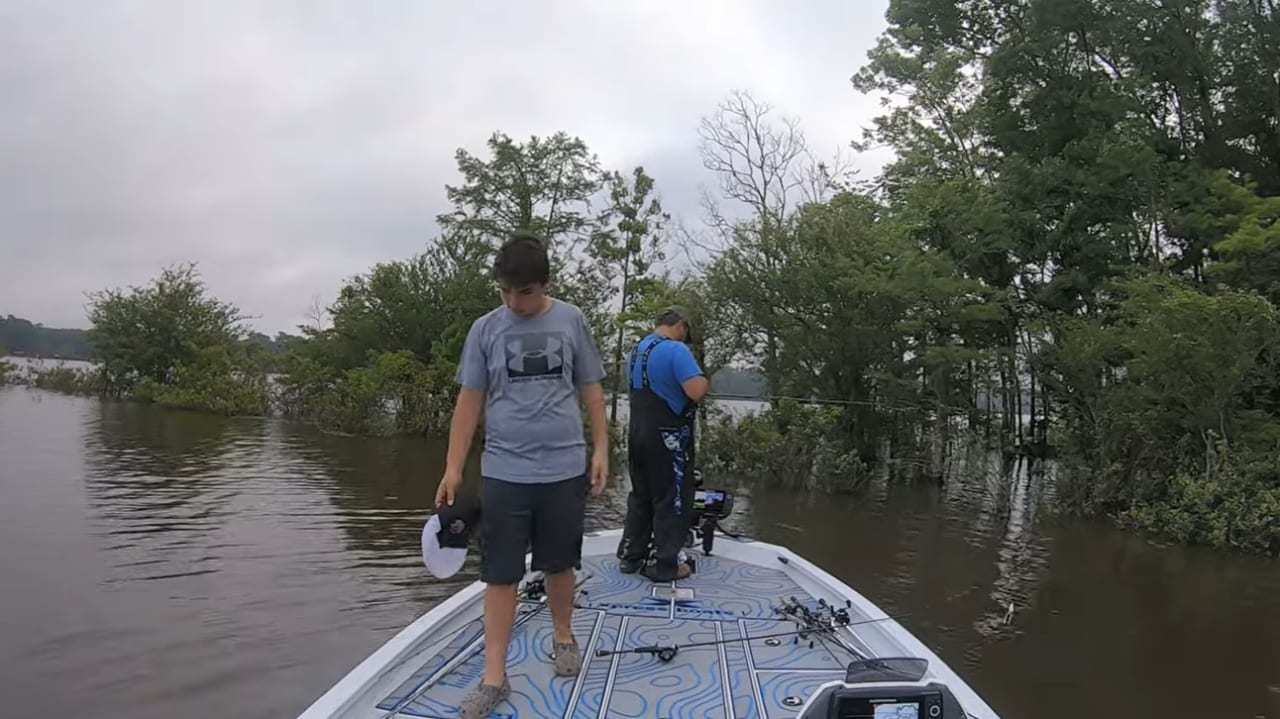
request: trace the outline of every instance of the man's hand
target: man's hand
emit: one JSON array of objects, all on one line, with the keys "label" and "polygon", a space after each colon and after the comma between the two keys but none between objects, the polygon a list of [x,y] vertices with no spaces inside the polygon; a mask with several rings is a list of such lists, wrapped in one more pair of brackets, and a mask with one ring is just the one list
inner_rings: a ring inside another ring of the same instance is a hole
[{"label": "man's hand", "polygon": [[600,496],[603,492],[606,486],[608,477],[608,454],[607,450],[603,452],[595,452],[592,457],[591,466],[591,494],[596,497]]},{"label": "man's hand", "polygon": [[453,506],[457,492],[462,483],[462,471],[446,469],[446,470],[438,486],[435,501],[435,506],[438,507],[445,505]]}]

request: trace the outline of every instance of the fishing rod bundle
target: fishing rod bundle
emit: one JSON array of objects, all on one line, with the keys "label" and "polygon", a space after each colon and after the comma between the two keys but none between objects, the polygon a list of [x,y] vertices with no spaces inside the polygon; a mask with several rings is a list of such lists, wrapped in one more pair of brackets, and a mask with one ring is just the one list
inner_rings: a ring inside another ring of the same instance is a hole
[{"label": "fishing rod bundle", "polygon": [[811,608],[801,603],[793,596],[786,599],[778,606],[773,607],[774,613],[796,623],[799,627],[792,631],[746,636],[738,638],[668,645],[656,644],[617,650],[599,649],[594,654],[598,657],[635,654],[656,656],[663,663],[672,661],[682,649],[723,645],[734,642],[776,639],[791,637],[795,643],[808,640],[812,649],[814,645],[813,637],[834,639],[838,646],[858,659],[866,659],[863,655],[834,636],[839,629],[887,621],[895,618],[887,616],[878,618],[852,621],[849,612],[853,604],[847,600],[844,607],[837,607],[819,598],[817,608]]}]

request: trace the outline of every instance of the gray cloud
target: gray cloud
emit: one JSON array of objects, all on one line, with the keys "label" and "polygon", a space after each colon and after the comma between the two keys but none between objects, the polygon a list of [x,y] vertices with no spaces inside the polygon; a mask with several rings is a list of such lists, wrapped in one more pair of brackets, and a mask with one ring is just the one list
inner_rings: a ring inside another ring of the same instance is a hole
[{"label": "gray cloud", "polygon": [[[314,296],[328,302],[344,278],[420,250],[436,231],[434,216],[446,208],[443,185],[457,180],[452,155],[457,146],[479,152],[494,129],[518,137],[564,130],[583,137],[609,168],[644,164],[656,178],[668,208],[692,223],[698,216],[697,187],[711,182],[696,157],[696,123],[730,89],[747,89],[803,122],[812,147],[823,153],[848,144],[876,111],[874,101],[855,94],[847,83],[883,26],[883,3],[743,3],[620,4],[585,1],[443,8],[441,3],[305,4],[8,2],[0,10],[0,207],[0,310],[55,326],[84,326],[84,292],[146,282],[163,265],[195,260],[214,293],[239,305],[265,331],[288,330],[303,320]],[[874,174],[884,156],[858,157],[864,175]]]}]

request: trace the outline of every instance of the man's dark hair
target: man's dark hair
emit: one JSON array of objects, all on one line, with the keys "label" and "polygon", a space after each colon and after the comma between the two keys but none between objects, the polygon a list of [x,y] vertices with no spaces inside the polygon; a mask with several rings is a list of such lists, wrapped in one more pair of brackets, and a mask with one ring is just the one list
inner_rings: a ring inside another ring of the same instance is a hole
[{"label": "man's dark hair", "polygon": [[656,322],[657,326],[675,326],[681,323],[685,323],[687,332],[684,341],[687,343],[694,343],[694,336],[692,323],[689,318],[690,314],[688,310],[680,306],[672,306],[663,310],[658,316]]},{"label": "man's dark hair", "polygon": [[533,233],[526,231],[516,231],[499,249],[495,258],[493,269],[493,276],[501,285],[511,288],[520,288],[537,284],[545,284],[549,282],[550,270],[548,255],[545,243]]},{"label": "man's dark hair", "polygon": [[683,322],[686,326],[686,336],[683,341],[687,344],[694,343],[692,323],[689,318],[689,312],[685,308],[678,306],[670,306],[661,311],[656,319],[657,326],[676,326]]},{"label": "man's dark hair", "polygon": [[663,309],[656,319],[657,326],[675,326],[682,322],[688,324],[688,313],[683,308],[674,306]]}]

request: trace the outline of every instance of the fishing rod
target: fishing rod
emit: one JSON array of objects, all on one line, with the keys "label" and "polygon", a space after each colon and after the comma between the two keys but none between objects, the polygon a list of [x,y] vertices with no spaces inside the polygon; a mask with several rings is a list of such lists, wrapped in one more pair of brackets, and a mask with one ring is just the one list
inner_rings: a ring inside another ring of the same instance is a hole
[{"label": "fishing rod", "polygon": [[[807,639],[809,635],[820,635],[834,632],[840,626],[805,628],[804,629],[786,632],[747,636],[739,638],[669,645],[652,645],[618,650],[598,649],[594,655],[598,657],[607,657],[616,655],[639,654],[656,655],[662,662],[669,662],[678,654],[679,650],[699,647],[714,646],[742,641],[752,641],[786,637],[796,637],[797,641],[801,639]],[[880,618],[856,621],[844,626],[854,626],[890,620],[894,617],[884,617]]]},{"label": "fishing rod", "polygon": [[[847,608],[837,610],[820,599],[820,609],[815,611],[803,606],[791,598],[792,604],[785,609],[775,608],[775,612],[789,615],[793,621],[805,623],[806,627],[791,631],[682,644],[652,645],[616,650],[600,649],[595,652],[596,657],[608,657],[618,655],[653,655],[664,663],[672,661],[681,649],[714,646],[742,641],[753,641],[789,637],[793,637],[793,644],[814,635],[820,637],[835,633],[838,629],[893,620],[897,618],[888,616],[872,619],[850,621]],[[861,654],[839,642],[841,648],[861,658]],[[810,639],[810,649],[814,646]]]},{"label": "fishing rod", "polygon": [[742,401],[753,401],[767,403],[790,400],[800,404],[834,406],[858,406],[894,412],[905,412],[944,409],[959,413],[974,411],[975,408],[932,403],[926,404],[897,403],[884,400],[861,400],[780,395],[757,395],[730,393],[713,393],[706,394],[706,399],[713,400]]}]

